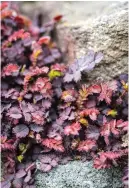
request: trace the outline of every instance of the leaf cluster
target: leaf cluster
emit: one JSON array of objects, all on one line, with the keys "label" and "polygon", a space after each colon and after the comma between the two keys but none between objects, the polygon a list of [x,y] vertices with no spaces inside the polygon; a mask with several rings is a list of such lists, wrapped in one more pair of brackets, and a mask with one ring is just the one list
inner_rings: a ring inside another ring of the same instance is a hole
[{"label": "leaf cluster", "polygon": [[[87,160],[94,159],[94,167],[98,169],[105,168],[109,168],[113,165],[122,165],[124,160],[124,165],[126,165],[127,153],[127,142],[124,141],[127,134],[127,110],[128,106],[127,101],[127,92],[128,88],[127,84],[128,76],[124,74],[113,80],[105,83],[96,82],[90,86],[81,85],[82,74],[91,70],[101,61],[103,57],[102,53],[97,53],[93,51],[89,51],[88,55],[74,61],[72,65],[65,65],[63,62],[63,55],[56,43],[53,33],[55,32],[57,24],[59,24],[62,18],[62,15],[57,16],[50,22],[41,26],[35,25],[27,18],[19,13],[8,3],[1,3],[1,29],[2,37],[1,37],[2,51],[1,97],[2,105],[1,116],[2,120],[1,141],[2,159],[4,163],[4,175],[2,183],[2,187],[34,187],[34,175],[37,168],[45,172],[47,172],[60,163],[64,164],[71,160],[79,158],[83,155]],[[40,165],[35,164],[37,159],[40,161]]]}]

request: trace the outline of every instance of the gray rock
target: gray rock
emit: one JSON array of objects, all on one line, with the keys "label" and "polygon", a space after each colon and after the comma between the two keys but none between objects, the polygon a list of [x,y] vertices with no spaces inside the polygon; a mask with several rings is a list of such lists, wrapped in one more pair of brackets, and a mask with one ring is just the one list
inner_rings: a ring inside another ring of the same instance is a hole
[{"label": "gray rock", "polygon": [[73,38],[75,42],[75,53],[77,58],[83,56],[87,53],[89,49],[93,49],[95,51],[99,51],[103,52],[104,56],[103,60],[92,72],[88,73],[88,80],[89,82],[93,81],[97,79],[104,80],[109,80],[118,75],[122,73],[127,73],[128,65],[128,13],[127,4],[120,4],[116,10],[112,13],[109,15],[105,15],[101,17],[94,19],[90,19],[86,21],[83,21],[72,24],[66,27],[60,28],[59,33],[60,38],[58,39],[63,38],[64,34],[66,35],[70,34]]},{"label": "gray rock", "polygon": [[124,4],[126,7],[126,2],[124,1],[81,1],[38,1],[24,1],[20,2],[19,1],[21,11],[25,14],[31,16],[29,17],[33,17],[35,13],[37,13],[42,12],[45,17],[45,21],[47,21],[49,17],[52,18],[56,15],[59,14],[65,15],[64,16],[64,20],[65,20],[70,23],[74,23],[79,21],[80,20],[86,20],[89,18],[95,18],[101,15],[101,16],[106,14],[107,13],[108,14],[113,12],[116,11],[116,6],[117,8],[117,9],[123,7]]},{"label": "gray rock", "polygon": [[39,188],[122,188],[121,176],[121,172],[120,169],[116,168],[109,169],[103,170],[97,170],[92,167],[92,162],[87,162],[76,161],[72,162],[67,163],[69,164],[63,165],[59,165],[59,166],[48,173],[37,173],[36,178],[36,187]]}]

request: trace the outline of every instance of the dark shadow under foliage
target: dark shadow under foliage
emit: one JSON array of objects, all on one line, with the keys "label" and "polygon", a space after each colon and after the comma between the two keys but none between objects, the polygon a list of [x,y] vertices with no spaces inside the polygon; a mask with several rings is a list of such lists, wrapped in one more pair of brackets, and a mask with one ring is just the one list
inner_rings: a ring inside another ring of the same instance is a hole
[{"label": "dark shadow under foliage", "polygon": [[[1,139],[2,161],[3,165],[2,188],[16,187],[14,188],[29,187],[34,187],[34,177],[36,170],[36,159],[40,160],[41,164],[39,169],[46,173],[59,164],[64,164],[71,160],[80,159],[84,161],[93,159],[95,168],[99,169],[104,168],[109,168],[113,165],[123,167],[127,166],[127,132],[128,102],[127,98],[128,84],[127,86],[128,76],[124,74],[120,76],[112,81],[104,83],[95,82],[91,86],[87,86],[81,83],[82,74],[91,70],[101,61],[103,57],[102,53],[96,53],[90,50],[88,55],[76,60],[70,65],[63,64],[63,55],[56,43],[53,33],[56,29],[57,24],[60,24],[62,17],[61,15],[54,17],[52,21],[41,26],[38,21],[35,25],[29,19],[19,13],[17,7],[7,3],[1,3],[1,35],[2,61],[1,98],[2,114]],[[125,168],[123,180],[127,184],[127,171]]]}]

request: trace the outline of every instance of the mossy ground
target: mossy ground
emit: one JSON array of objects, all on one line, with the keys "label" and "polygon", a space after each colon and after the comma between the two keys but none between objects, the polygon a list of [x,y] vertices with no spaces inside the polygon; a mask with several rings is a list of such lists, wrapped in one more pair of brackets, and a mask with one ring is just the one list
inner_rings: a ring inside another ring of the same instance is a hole
[{"label": "mossy ground", "polygon": [[122,188],[121,175],[121,170],[117,168],[113,168],[104,170],[98,170],[94,169],[92,165],[93,165],[92,162],[87,162],[76,161],[72,162],[67,163],[69,164],[64,165],[60,165],[56,168],[55,168],[51,171],[49,173],[45,173],[37,172],[36,179],[36,187],[39,188]]}]

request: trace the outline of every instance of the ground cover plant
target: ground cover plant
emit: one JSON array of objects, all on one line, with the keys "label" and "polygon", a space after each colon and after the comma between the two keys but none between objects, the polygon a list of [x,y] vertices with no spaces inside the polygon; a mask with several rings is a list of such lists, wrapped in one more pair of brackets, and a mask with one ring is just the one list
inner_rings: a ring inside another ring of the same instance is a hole
[{"label": "ground cover plant", "polygon": [[[93,85],[87,86],[83,81],[83,74],[94,69],[95,65],[99,63],[103,58],[103,53],[91,51],[86,56],[76,60],[70,65],[63,63],[63,54],[57,45],[55,36],[56,30],[56,26],[62,21],[62,15],[55,16],[49,23],[40,24],[40,19],[38,18],[35,24],[23,15],[20,14],[17,7],[10,3],[2,2],[1,7],[1,65],[1,142],[2,161],[3,165],[2,170],[2,187],[14,187],[18,188],[25,187],[34,187],[34,176],[38,168],[44,172],[48,172],[59,164],[64,164],[71,160],[79,159],[83,161],[90,160],[94,160],[94,167],[98,169],[109,168],[113,165],[118,166],[125,167],[123,180],[126,185],[127,183],[128,172],[127,167],[127,155],[128,137],[127,132],[128,120],[128,84],[128,75],[124,74],[120,75],[112,81],[104,82],[94,81]],[[38,159],[40,163],[35,162]]]}]

